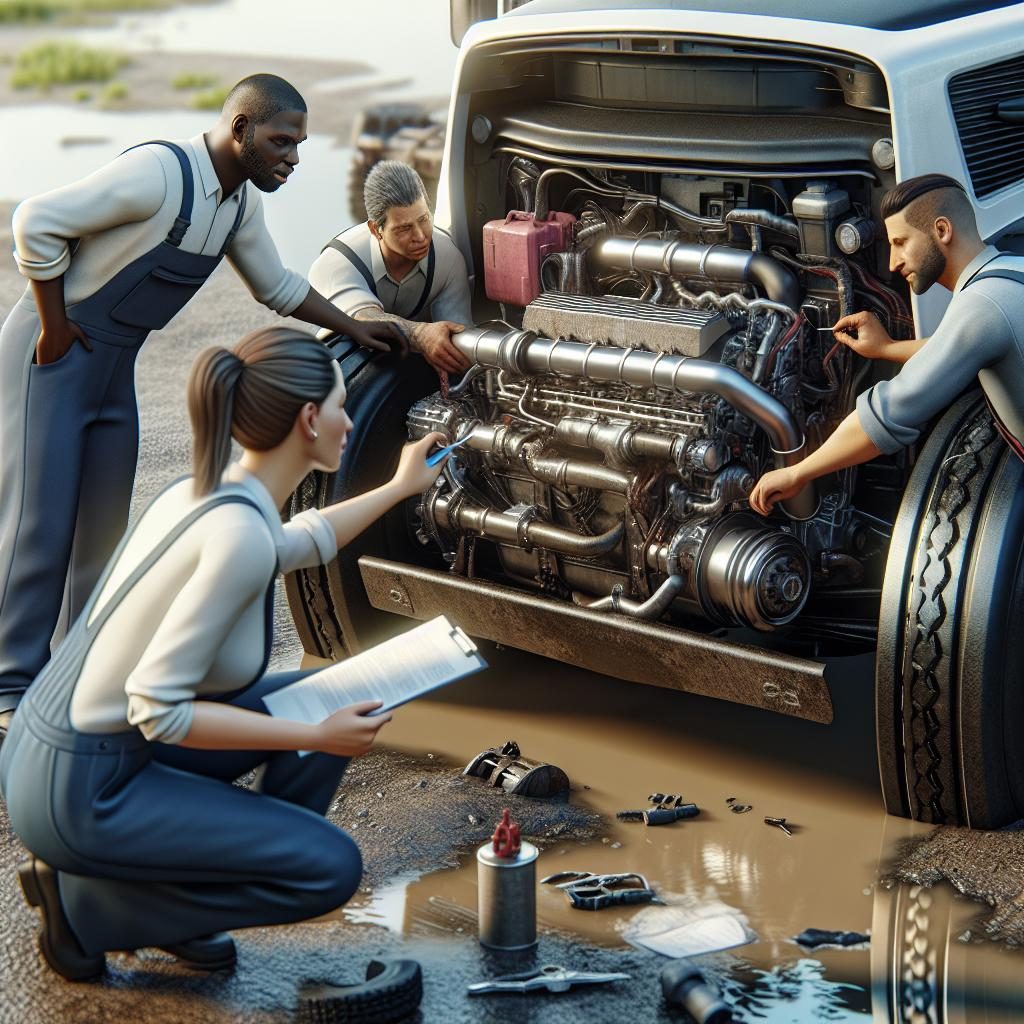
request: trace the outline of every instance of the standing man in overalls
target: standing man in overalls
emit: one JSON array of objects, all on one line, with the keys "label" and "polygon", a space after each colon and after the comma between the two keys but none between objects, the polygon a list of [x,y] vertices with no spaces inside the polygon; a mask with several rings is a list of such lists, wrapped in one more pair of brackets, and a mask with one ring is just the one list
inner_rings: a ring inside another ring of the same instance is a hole
[{"label": "standing man in overalls", "polygon": [[366,347],[387,350],[391,341],[404,345],[388,324],[357,323],[317,293],[302,276],[284,268],[264,222],[259,191],[272,192],[283,185],[298,163],[297,147],[306,137],[306,104],[295,89],[279,77],[260,74],[241,80],[228,95],[220,118],[211,131],[181,143],[157,142],[135,147],[80,182],[28,200],[16,209],[13,222],[17,265],[31,283],[0,330],[0,741],[23,692],[46,663],[67,582],[70,619],[77,617],[126,525],[137,457],[138,419],[134,385],[134,361],[150,330],[163,328],[199,289],[226,254],[256,298],[274,311],[347,335]]},{"label": "standing man in overalls", "polygon": [[977,380],[984,393],[997,428],[1012,449],[1024,460],[1024,259],[985,245],[979,234],[973,207],[961,183],[943,174],[929,174],[905,180],[884,196],[881,209],[890,245],[890,269],[901,274],[917,295],[938,284],[952,292],[952,299],[936,331],[929,339],[893,340],[872,313],[860,312],[841,318],[834,328],[836,338],[864,357],[888,359],[903,365],[894,378],[877,383],[859,396],[856,407],[819,449],[793,466],[770,471],[760,478],[749,497],[751,508],[766,516],[777,502],[785,502],[814,479],[915,443],[927,421],[950,405],[960,392]]},{"label": "standing man in overalls", "polygon": [[381,161],[368,174],[363,191],[368,221],[347,229],[330,241],[310,268],[309,279],[314,288],[357,321],[393,323],[403,334],[411,349],[420,353],[440,373],[459,373],[468,368],[468,361],[455,346],[451,336],[472,323],[471,297],[465,261],[447,232],[434,228],[423,183],[414,169],[398,161]]}]

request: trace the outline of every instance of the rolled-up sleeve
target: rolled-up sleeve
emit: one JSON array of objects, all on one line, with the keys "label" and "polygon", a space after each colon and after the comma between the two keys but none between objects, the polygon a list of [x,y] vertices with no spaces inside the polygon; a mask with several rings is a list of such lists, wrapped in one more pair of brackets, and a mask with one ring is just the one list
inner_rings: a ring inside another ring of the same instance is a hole
[{"label": "rolled-up sleeve", "polygon": [[308,280],[296,272],[285,268],[265,223],[261,198],[254,188],[249,188],[246,199],[247,205],[242,224],[234,238],[228,252],[229,260],[246,283],[253,296],[261,303],[283,316],[288,316],[302,303],[311,288]]},{"label": "rolled-up sleeve", "polygon": [[274,575],[275,553],[272,541],[261,522],[248,526],[215,531],[206,539],[193,574],[178,593],[125,684],[128,701],[128,719],[148,740],[174,744],[185,738],[190,730],[197,687],[207,676],[220,648],[242,614],[264,593]]},{"label": "rolled-up sleeve", "polygon": [[153,216],[163,204],[168,188],[161,159],[147,147],[141,147],[129,151],[80,181],[26,200],[16,208],[12,221],[16,264],[23,275],[35,280],[45,281],[60,277],[70,266],[70,241],[125,224],[145,220]]},{"label": "rolled-up sleeve", "polygon": [[1002,357],[1013,342],[1013,332],[1003,313],[993,301],[983,294],[964,292],[957,295],[935,333],[892,380],[879,382],[860,395],[857,401],[858,421],[871,440],[883,453],[892,453],[917,441],[924,424],[949,405],[977,376],[980,371]]},{"label": "rolled-up sleeve", "polygon": [[282,572],[289,572],[294,570],[328,563],[335,558],[338,552],[337,539],[333,528],[318,509],[309,509],[292,518],[283,528],[286,542],[283,549],[278,550],[279,567]]}]

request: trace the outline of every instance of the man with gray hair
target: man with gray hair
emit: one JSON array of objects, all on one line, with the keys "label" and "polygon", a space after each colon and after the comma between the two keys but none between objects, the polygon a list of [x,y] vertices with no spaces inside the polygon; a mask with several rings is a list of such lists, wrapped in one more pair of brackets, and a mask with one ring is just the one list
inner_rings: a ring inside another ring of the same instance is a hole
[{"label": "man with gray hair", "polygon": [[871,313],[859,312],[841,318],[833,327],[836,339],[866,358],[879,358],[903,364],[896,377],[875,384],[859,396],[856,407],[821,447],[795,465],[765,473],[749,495],[750,506],[766,516],[776,503],[792,497],[814,479],[915,443],[923,426],[977,379],[985,395],[998,430],[1017,455],[1024,459],[1024,259],[985,245],[979,234],[973,207],[961,183],[946,175],[929,174],[903,181],[884,196],[881,209],[890,244],[890,269],[901,274],[917,295],[938,284],[954,293],[944,317],[930,339],[894,340]]},{"label": "man with gray hair", "polygon": [[468,368],[468,361],[452,342],[452,335],[472,323],[470,288],[464,258],[447,233],[433,226],[423,183],[414,169],[396,160],[376,163],[367,177],[363,191],[368,220],[347,229],[330,241],[310,268],[309,279],[313,287],[346,313],[358,321],[386,321],[395,325],[405,336],[412,350],[420,352],[440,373],[458,373]]}]

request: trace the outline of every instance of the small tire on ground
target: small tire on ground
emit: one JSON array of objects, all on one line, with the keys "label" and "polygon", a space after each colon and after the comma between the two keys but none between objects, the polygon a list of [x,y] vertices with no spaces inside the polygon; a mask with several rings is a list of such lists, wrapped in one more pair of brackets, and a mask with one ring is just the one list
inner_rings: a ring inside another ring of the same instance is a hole
[{"label": "small tire on ground", "polygon": [[[412,353],[403,359],[361,348],[347,338],[330,343],[345,377],[347,392],[346,409],[354,424],[340,468],[333,474],[314,472],[302,482],[292,497],[291,515],[312,507],[320,508],[350,498],[387,482],[397,466],[400,451],[407,438],[406,413],[417,399],[438,389],[438,377],[421,356]],[[407,509],[400,504],[346,545],[333,562],[288,574],[286,581],[287,598],[301,643],[308,654],[331,660],[354,654],[409,627],[405,618],[379,611],[370,606],[358,567],[358,557],[369,554],[415,564],[437,565],[411,533]]]},{"label": "small tire on ground", "polygon": [[1024,631],[1020,625],[1020,610],[1024,605],[1024,465],[1001,439],[978,391],[972,391],[956,402],[935,426],[911,474],[894,528],[882,593],[876,666],[876,732],[881,783],[888,813],[931,823],[993,829],[1024,816],[1024,753],[1018,734],[1024,719]]},{"label": "small tire on ground", "polygon": [[422,971],[418,962],[408,959],[372,960],[367,968],[365,982],[352,985],[339,986],[323,983],[306,983],[299,990],[298,1019],[303,1024],[334,1024],[339,1021],[354,1024],[389,1024],[405,1019],[417,1009],[422,999]]}]

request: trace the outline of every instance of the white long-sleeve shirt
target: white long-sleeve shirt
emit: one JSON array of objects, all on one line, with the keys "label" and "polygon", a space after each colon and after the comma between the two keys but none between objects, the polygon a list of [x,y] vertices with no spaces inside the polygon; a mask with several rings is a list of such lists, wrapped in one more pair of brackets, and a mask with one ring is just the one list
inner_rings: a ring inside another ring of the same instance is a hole
[{"label": "white long-sleeve shirt", "polygon": [[[277,568],[282,572],[328,562],[338,554],[334,530],[318,510],[310,509],[283,525],[272,498],[261,482],[236,463],[225,472],[220,489],[244,494],[259,506],[228,502],[199,517],[137,583],[96,634],[74,689],[70,712],[72,725],[81,732],[118,732],[136,725],[148,740],[175,743],[185,737],[190,729],[194,700],[234,691],[252,682],[263,662],[266,642],[265,597]],[[134,569],[202,499],[194,498],[190,478],[167,489],[144,514],[105,584],[92,613],[92,620]]]},{"label": "white long-sleeve shirt", "polygon": [[[182,170],[175,154],[164,145],[147,145],[130,150],[79,181],[26,200],[16,208],[13,218],[16,263],[23,276],[43,282],[63,275],[65,304],[70,305],[89,297],[127,265],[165,240],[179,212],[183,187]],[[247,181],[224,197],[202,134],[178,144],[188,157],[193,171],[194,193],[190,225],[179,247],[184,252],[215,256],[221,249],[234,221],[244,188],[248,190],[242,223],[226,255],[256,299],[282,315],[289,315],[309,293],[309,282],[299,274],[284,267],[265,224],[260,192]],[[80,239],[72,260],[70,242]]]}]

